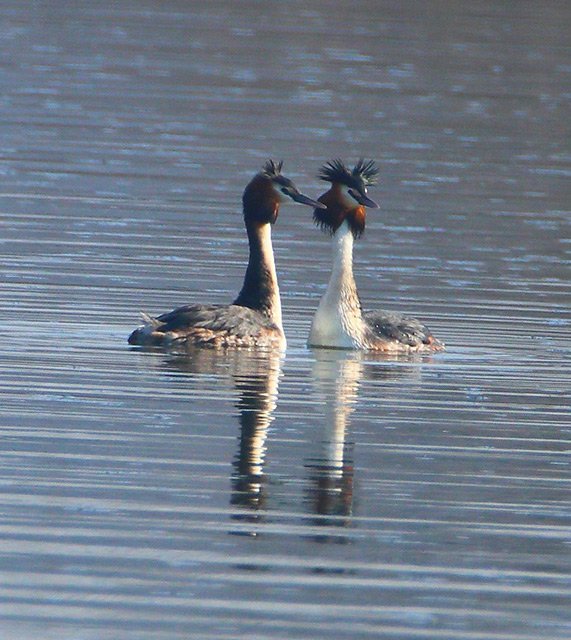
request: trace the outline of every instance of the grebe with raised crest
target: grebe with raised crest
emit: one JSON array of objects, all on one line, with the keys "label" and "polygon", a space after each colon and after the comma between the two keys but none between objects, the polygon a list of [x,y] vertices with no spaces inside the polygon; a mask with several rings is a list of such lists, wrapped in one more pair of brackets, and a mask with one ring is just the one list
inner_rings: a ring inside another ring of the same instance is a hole
[{"label": "grebe with raised crest", "polygon": [[371,350],[389,353],[410,353],[444,350],[443,346],[419,320],[385,310],[363,312],[353,273],[353,242],[364,233],[366,217],[366,207],[379,208],[377,204],[367,196],[367,186],[375,183],[379,171],[374,161],[360,160],[351,172],[339,158],[324,164],[318,175],[320,179],[331,183],[330,189],[319,197],[318,201],[326,205],[326,209],[318,208],[314,209],[314,222],[333,237],[334,256],[332,273],[325,293],[321,299],[313,320],[308,341],[308,346]]},{"label": "grebe with raised crest", "polygon": [[285,348],[286,340],[282,324],[281,305],[271,237],[271,225],[277,221],[280,204],[291,200],[310,206],[324,209],[326,205],[311,199],[300,192],[293,182],[281,173],[283,163],[269,160],[247,185],[242,197],[244,218],[249,244],[249,259],[242,289],[232,305],[209,304],[195,304],[182,306],[170,312],[154,317],[143,314],[144,324],[132,332],[128,339],[130,345],[181,347],[186,345],[220,347],[260,347]]}]

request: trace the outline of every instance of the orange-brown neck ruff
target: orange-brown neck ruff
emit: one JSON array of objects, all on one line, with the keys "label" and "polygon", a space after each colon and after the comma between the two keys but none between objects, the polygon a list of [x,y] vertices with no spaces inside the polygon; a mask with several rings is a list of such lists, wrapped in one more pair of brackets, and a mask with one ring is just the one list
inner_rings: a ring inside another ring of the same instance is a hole
[{"label": "orange-brown neck ruff", "polygon": [[349,201],[347,196],[344,192],[342,185],[334,182],[328,191],[317,199],[328,207],[325,209],[314,209],[314,219],[319,226],[333,235],[346,219],[354,237],[359,237],[365,229],[366,215],[365,207]]}]

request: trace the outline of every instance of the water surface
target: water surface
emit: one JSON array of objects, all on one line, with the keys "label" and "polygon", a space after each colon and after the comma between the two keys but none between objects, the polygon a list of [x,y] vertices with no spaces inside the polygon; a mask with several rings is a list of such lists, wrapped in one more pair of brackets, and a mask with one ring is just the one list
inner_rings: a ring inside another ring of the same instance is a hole
[{"label": "water surface", "polygon": [[[336,9],[318,0],[263,5],[253,2],[118,2],[109,4],[5,1],[0,10],[3,40],[0,157],[0,302],[4,327],[0,363],[1,467],[0,631],[3,639],[162,640],[178,638],[322,638],[529,639],[571,637],[570,423],[571,321],[569,277],[570,121],[569,9],[564,2],[431,2],[421,5],[370,1]],[[268,157],[284,160],[287,174],[310,196],[324,189],[314,175],[322,162],[335,156],[376,158],[381,169],[381,183],[370,191],[382,208],[369,213],[367,232],[356,248],[356,274],[364,306],[406,311],[422,318],[449,347],[445,354],[402,359],[305,348],[310,321],[326,283],[330,260],[329,239],[312,226],[309,209],[284,206],[274,232],[288,346],[286,354],[194,352],[183,356],[130,349],[125,342],[142,309],[156,314],[188,301],[230,302],[240,287],[247,253],[239,207],[242,188]]]}]

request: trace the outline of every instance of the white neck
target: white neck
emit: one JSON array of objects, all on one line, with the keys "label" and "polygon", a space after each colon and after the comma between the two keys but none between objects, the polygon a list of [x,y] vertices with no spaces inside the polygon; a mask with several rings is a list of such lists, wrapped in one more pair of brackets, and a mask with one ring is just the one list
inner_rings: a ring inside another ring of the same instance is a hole
[{"label": "white neck", "polygon": [[269,318],[283,331],[281,302],[277,275],[271,237],[271,224],[266,224],[261,227],[260,232],[261,258],[265,268],[266,268],[270,279],[273,285],[270,292]]},{"label": "white neck", "polygon": [[336,284],[337,288],[346,287],[351,287],[356,288],[353,273],[353,235],[347,223],[345,221],[336,233],[333,239],[333,268],[328,287],[328,293]]},{"label": "white neck", "polygon": [[271,224],[247,225],[249,244],[249,259],[242,289],[234,303],[258,310],[269,318],[283,333],[281,304],[278,283],[271,238]]},{"label": "white neck", "polygon": [[346,348],[354,348],[362,345],[364,326],[352,265],[353,257],[353,236],[347,222],[343,222],[333,238],[333,246],[334,256],[332,273],[325,293],[320,302],[312,324],[309,341],[309,346],[316,346]]}]

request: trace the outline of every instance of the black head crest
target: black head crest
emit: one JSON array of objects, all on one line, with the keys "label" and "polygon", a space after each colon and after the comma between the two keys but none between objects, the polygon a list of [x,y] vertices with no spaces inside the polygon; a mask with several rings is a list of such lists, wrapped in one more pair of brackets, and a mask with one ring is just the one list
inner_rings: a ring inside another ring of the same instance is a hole
[{"label": "black head crest", "polygon": [[322,180],[333,183],[341,183],[351,187],[352,183],[352,177],[350,172],[341,159],[337,158],[327,162],[320,169],[317,177]]},{"label": "black head crest", "polygon": [[272,159],[268,159],[262,169],[262,173],[269,178],[275,178],[281,175],[281,171],[283,166],[283,161],[276,162]]},{"label": "black head crest", "polygon": [[379,169],[374,160],[365,161],[362,157],[353,168],[352,175],[357,178],[361,178],[363,182],[366,186],[372,185],[377,182],[377,177],[379,173]]},{"label": "black head crest", "polygon": [[322,166],[318,174],[319,179],[333,183],[339,183],[351,188],[363,189],[362,188],[376,183],[379,170],[374,160],[365,161],[364,159],[360,159],[351,172],[347,167],[339,158],[327,162]]}]

